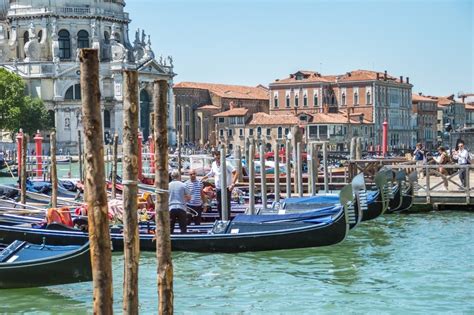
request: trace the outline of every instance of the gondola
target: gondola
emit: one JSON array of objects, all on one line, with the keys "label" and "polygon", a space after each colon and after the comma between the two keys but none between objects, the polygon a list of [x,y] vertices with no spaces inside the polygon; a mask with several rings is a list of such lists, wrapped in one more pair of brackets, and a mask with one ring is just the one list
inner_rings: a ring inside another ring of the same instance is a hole
[{"label": "gondola", "polygon": [[414,192],[414,181],[416,181],[416,172],[411,173],[408,177],[408,182],[407,177],[405,171],[398,171],[396,177],[397,183],[395,187],[394,197],[391,201],[387,213],[401,212],[407,210],[412,206],[414,198],[413,194]]},{"label": "gondola", "polygon": [[401,198],[402,200],[397,212],[407,211],[408,210],[412,207],[414,200],[414,182],[415,184],[417,178],[417,174],[416,171],[411,173],[408,176],[408,181],[405,180],[401,182],[400,187],[401,185]]},{"label": "gondola", "polygon": [[4,249],[0,253],[0,289],[5,289],[35,287],[55,285],[87,281],[92,280],[92,274],[90,258],[89,243],[81,245],[57,246],[38,244],[32,244],[28,242],[16,240],[12,242]]},{"label": "gondola", "polygon": [[[371,191],[366,191],[362,173],[355,177],[352,184],[354,193],[356,196],[356,200],[354,204],[356,215],[361,213],[361,221],[366,221],[374,219],[383,214],[388,208],[389,197],[387,191],[387,173],[383,171],[376,174],[375,179],[377,190]],[[314,209],[322,207],[326,207],[338,203],[338,194],[322,194],[317,196],[304,197],[288,198],[283,201],[280,206],[276,205],[276,208],[282,209],[282,212],[302,211],[304,209]],[[351,228],[355,227],[351,224]],[[359,204],[361,209],[359,211]]]},{"label": "gondola", "polygon": [[[349,228],[349,215],[346,210],[347,205],[352,199],[352,188],[348,185],[346,189],[341,192],[341,206],[330,207],[324,211],[307,212],[302,215],[239,215],[230,221],[217,221],[212,228],[206,231],[202,229],[200,233],[177,234],[171,234],[171,241],[172,249],[176,251],[215,252],[224,252],[231,253],[236,252],[287,249],[326,246],[341,242],[345,237]],[[37,244],[45,243],[55,245],[64,245],[68,244],[81,245],[88,241],[88,234],[84,232],[57,224],[51,224],[45,229],[41,229],[19,225],[8,226],[0,224],[0,242],[6,243],[18,239]],[[154,230],[143,228],[140,234],[140,247],[142,251],[156,251],[156,244]],[[123,251],[123,229],[111,227],[111,243],[114,251]]]}]

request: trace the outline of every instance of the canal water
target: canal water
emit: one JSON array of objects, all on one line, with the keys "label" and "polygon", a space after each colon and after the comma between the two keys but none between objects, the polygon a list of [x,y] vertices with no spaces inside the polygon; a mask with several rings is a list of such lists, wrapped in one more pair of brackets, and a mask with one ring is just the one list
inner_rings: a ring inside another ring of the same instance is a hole
[{"label": "canal water", "polygon": [[[175,314],[345,314],[474,314],[474,213],[464,212],[432,212],[423,214],[395,215],[386,215],[373,221],[365,222],[352,232],[343,243],[331,247],[235,254],[205,254],[178,252],[173,254],[174,274]],[[8,290],[0,291],[0,313],[49,314],[79,314],[92,313],[92,291],[91,282],[43,288]],[[140,313],[157,314],[156,263],[154,253],[142,253],[140,263]],[[116,313],[121,313],[123,255],[115,254],[113,258],[114,278],[114,308]]]}]

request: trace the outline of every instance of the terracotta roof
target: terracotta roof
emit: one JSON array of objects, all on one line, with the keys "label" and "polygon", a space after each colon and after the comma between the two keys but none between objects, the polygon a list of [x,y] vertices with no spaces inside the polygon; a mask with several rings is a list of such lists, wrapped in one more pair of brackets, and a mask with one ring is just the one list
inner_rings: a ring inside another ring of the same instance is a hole
[{"label": "terracotta roof", "polygon": [[[384,76],[384,72],[379,72],[367,70],[356,70],[348,72],[342,75],[321,75],[320,73],[312,71],[306,71],[300,70],[293,74],[290,74],[287,78],[275,80],[274,84],[282,83],[299,82],[323,82],[332,83],[339,82],[362,81],[372,81],[377,79],[377,73],[379,76],[379,80],[383,80]],[[400,82],[400,80],[392,76],[387,75],[388,80]],[[298,75],[303,77],[298,80],[296,79]]]},{"label": "terracotta roof", "polygon": [[[280,83],[301,82],[323,82],[328,83],[332,82],[331,78],[328,78],[321,76],[321,74],[317,72],[300,70],[293,74],[290,74],[289,77],[282,79],[278,79],[273,83]],[[296,77],[299,75],[303,76],[302,80],[297,80]]]},{"label": "terracotta roof", "polygon": [[235,85],[216,84],[210,83],[186,82],[181,82],[176,84],[175,84],[173,88],[190,88],[208,90],[214,94],[224,98],[244,99],[248,99],[269,100],[269,90],[261,85],[254,87]]},{"label": "terracotta roof", "polygon": [[[330,124],[347,124],[348,122],[347,118],[347,114],[343,114],[339,113],[340,114],[332,113],[320,113],[313,115],[313,124],[321,124],[325,123]],[[359,119],[360,114],[351,114],[351,124],[360,124],[360,120]],[[372,122],[365,119],[364,118],[364,123],[370,124]]]},{"label": "terracotta roof", "polygon": [[271,115],[264,113],[261,112],[253,114],[252,120],[250,121],[249,125],[253,126],[272,125],[298,125],[300,121],[299,120],[296,116],[292,115],[282,115],[284,114],[278,115]]},{"label": "terracotta roof", "polygon": [[468,103],[469,104],[465,104],[465,109],[468,110],[474,110],[474,104]]},{"label": "terracotta roof", "polygon": [[[379,76],[379,80],[383,80],[384,76],[383,72],[372,71],[368,70],[355,70],[346,73],[338,78],[338,82],[355,81],[359,81],[376,80],[377,78],[377,73]],[[387,79],[399,82],[395,77],[388,75],[387,74]]]},{"label": "terracotta roof", "polygon": [[431,98],[417,94],[412,94],[412,102],[437,102],[437,101]]},{"label": "terracotta roof", "polygon": [[246,108],[233,108],[231,109],[214,115],[214,117],[221,117],[238,116],[244,116],[248,113],[248,109]]},{"label": "terracotta roof", "polygon": [[196,109],[199,110],[220,110],[220,107],[213,105],[204,105],[198,108]]}]

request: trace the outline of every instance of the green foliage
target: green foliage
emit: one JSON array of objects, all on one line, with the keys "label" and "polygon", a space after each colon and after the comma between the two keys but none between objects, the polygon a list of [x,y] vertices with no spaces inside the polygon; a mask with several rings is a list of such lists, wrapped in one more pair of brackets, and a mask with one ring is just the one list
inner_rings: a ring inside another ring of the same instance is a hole
[{"label": "green foliage", "polygon": [[40,99],[34,99],[25,95],[25,83],[19,76],[4,69],[0,68],[0,129],[16,132],[21,128],[28,134],[33,135],[38,130],[43,130],[53,127],[49,118],[48,113],[43,103]]}]

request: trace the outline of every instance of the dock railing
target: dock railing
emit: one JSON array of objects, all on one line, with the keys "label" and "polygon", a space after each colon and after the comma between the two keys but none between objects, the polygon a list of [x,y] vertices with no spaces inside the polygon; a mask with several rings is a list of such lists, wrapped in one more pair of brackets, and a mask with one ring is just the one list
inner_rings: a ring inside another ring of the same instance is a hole
[{"label": "dock railing", "polygon": [[[395,171],[404,171],[408,177],[411,173],[416,172],[416,176],[412,176],[415,180],[414,187],[415,203],[435,204],[474,205],[474,195],[472,182],[474,182],[474,165],[442,164],[417,164],[413,161],[400,160],[400,161],[385,159],[387,160],[361,160],[349,162],[349,173],[352,175],[354,171],[363,172],[368,182],[372,180],[374,175],[380,168],[385,167]],[[465,176],[464,185],[461,181],[461,176]]]}]

